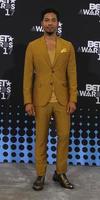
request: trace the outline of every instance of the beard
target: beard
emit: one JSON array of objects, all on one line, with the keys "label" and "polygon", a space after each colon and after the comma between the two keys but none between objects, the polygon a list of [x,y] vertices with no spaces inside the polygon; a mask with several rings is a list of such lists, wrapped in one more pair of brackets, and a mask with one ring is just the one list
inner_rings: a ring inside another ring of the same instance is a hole
[{"label": "beard", "polygon": [[48,34],[50,36],[57,32],[57,30],[53,28],[47,27],[49,28],[47,28],[44,30],[46,34]]},{"label": "beard", "polygon": [[50,36],[54,34],[54,32],[50,32],[46,31],[46,33]]}]

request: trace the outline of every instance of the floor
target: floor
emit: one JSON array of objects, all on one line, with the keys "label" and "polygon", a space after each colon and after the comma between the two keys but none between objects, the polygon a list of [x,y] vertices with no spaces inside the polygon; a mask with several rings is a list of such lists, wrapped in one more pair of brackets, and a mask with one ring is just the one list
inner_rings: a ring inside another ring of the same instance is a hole
[{"label": "floor", "polygon": [[94,167],[84,166],[69,166],[67,175],[70,181],[74,184],[75,188],[75,189],[71,190],[65,189],[61,187],[58,183],[53,182],[52,177],[55,167],[54,165],[48,165],[48,167],[46,177],[45,186],[43,190],[38,192],[33,190],[32,188],[33,180],[34,182],[36,176],[35,172],[35,168],[33,164],[27,164],[19,163],[21,164],[11,163],[1,163],[0,166],[0,200],[100,200],[100,167],[92,166]]}]

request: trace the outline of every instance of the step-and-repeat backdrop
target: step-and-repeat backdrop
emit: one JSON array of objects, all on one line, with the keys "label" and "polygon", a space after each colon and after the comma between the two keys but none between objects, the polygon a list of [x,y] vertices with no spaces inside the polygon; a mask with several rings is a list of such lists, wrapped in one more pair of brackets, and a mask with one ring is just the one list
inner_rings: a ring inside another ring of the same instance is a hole
[{"label": "step-and-repeat backdrop", "polygon": [[[69,147],[69,158],[68,160],[69,164],[78,165],[95,165],[100,166],[100,0],[86,0],[82,1],[78,0],[74,1],[72,0],[68,1],[62,0],[28,0],[0,0],[0,162],[18,162],[33,163],[35,160],[34,156],[35,134],[35,122],[33,117],[28,117],[24,111],[22,90],[24,61],[25,52],[28,42],[38,37],[44,33],[40,23],[40,12],[45,8],[55,8],[60,12],[61,18],[58,29],[58,33],[65,39],[71,41],[74,45],[76,53],[78,80],[78,98],[77,111],[71,116],[71,125]],[[56,145],[57,139],[54,119],[51,117],[49,132],[47,150],[47,155],[48,163],[52,164],[56,162]]]}]

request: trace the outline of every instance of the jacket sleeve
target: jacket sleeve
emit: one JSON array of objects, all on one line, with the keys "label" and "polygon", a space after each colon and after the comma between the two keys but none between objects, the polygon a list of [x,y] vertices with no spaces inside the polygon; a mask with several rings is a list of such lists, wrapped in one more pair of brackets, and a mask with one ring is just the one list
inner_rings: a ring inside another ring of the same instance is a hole
[{"label": "jacket sleeve", "polygon": [[76,64],[75,53],[74,48],[71,42],[70,44],[70,51],[68,63],[67,73],[69,86],[69,101],[71,102],[75,102],[76,104],[77,100],[77,79]]},{"label": "jacket sleeve", "polygon": [[32,94],[33,82],[33,78],[34,66],[33,61],[32,50],[31,43],[29,43],[26,50],[25,57],[24,70],[23,85],[23,93],[24,101],[24,105],[28,103],[33,103]]}]

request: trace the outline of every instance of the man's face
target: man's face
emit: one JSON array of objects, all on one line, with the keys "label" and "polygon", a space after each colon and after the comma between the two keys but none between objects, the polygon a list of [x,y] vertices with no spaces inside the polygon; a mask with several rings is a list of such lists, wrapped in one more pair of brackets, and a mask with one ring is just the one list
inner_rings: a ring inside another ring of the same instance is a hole
[{"label": "man's face", "polygon": [[58,23],[56,14],[52,13],[46,13],[44,16],[44,17],[41,24],[44,30],[44,32],[48,33],[49,35],[53,35],[52,34],[57,32],[58,24],[60,23]]}]

